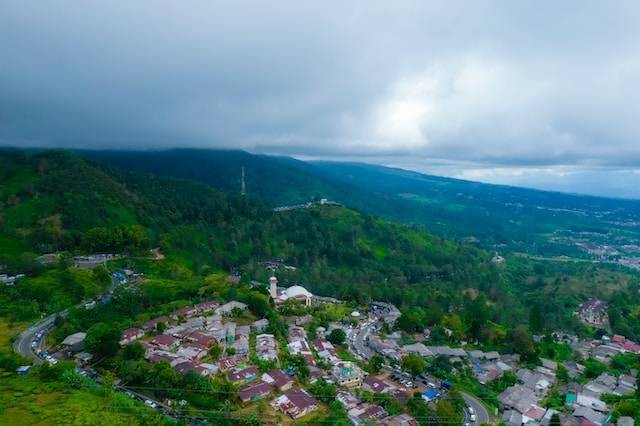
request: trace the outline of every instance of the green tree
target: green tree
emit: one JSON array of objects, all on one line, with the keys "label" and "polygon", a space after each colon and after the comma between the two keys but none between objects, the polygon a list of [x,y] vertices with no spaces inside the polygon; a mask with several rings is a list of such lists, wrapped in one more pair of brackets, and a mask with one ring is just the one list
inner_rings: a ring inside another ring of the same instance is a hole
[{"label": "green tree", "polygon": [[337,328],[332,330],[327,339],[329,341],[334,344],[342,344],[345,342],[346,338],[346,334],[344,330],[340,328]]},{"label": "green tree", "polygon": [[143,359],[145,354],[145,350],[142,345],[138,342],[134,342],[127,345],[123,348],[122,355],[123,359],[128,360],[139,360]]},{"label": "green tree", "polygon": [[117,324],[101,323],[97,323],[89,328],[85,340],[85,346],[88,351],[99,357],[109,357],[115,355],[119,348],[119,343],[121,336],[121,332]]},{"label": "green tree", "polygon": [[418,355],[412,354],[408,354],[401,358],[401,368],[405,371],[410,373],[414,377],[418,376],[426,371],[426,364],[424,358]]},{"label": "green tree", "polygon": [[385,359],[381,355],[375,354],[369,361],[367,365],[367,371],[371,374],[376,375],[374,374],[379,374],[385,362]]}]

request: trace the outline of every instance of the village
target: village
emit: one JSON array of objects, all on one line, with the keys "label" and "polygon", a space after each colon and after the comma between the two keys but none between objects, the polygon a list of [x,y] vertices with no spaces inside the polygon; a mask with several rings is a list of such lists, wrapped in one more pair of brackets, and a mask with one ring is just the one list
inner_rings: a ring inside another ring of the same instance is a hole
[{"label": "village", "polygon": [[[431,332],[427,329],[410,344],[398,330],[386,334],[383,329],[392,330],[401,312],[390,303],[376,302],[357,311],[342,305],[343,320],[330,322],[325,326],[317,326],[313,313],[325,306],[341,306],[338,300],[314,296],[302,286],[280,287],[274,275],[266,286],[276,307],[294,305],[308,313],[300,315],[286,315],[287,340],[278,339],[270,330],[268,318],[255,318],[246,303],[233,300],[226,302],[207,300],[180,308],[165,316],[154,317],[124,331],[119,344],[124,347],[138,342],[144,350],[144,358],[151,363],[165,362],[182,375],[192,371],[203,377],[222,376],[237,387],[237,398],[247,407],[259,400],[268,400],[270,408],[295,421],[323,408],[323,404],[306,388],[320,382],[338,387],[335,399],[343,406],[352,424],[417,425],[418,421],[406,412],[391,414],[376,400],[389,397],[404,404],[418,394],[426,404],[437,404],[455,385],[455,380],[426,372],[417,375],[403,369],[403,358],[411,355],[427,360],[443,360],[450,364],[453,374],[469,369],[482,387],[510,375],[515,376],[515,383],[497,395],[499,409],[466,391],[463,417],[468,424],[494,423],[500,421],[507,425],[548,425],[554,413],[559,415],[563,425],[603,425],[609,422],[609,406],[601,397],[606,394],[626,395],[637,391],[636,372],[616,376],[605,372],[587,381],[583,380],[586,366],[573,360],[560,363],[543,358],[537,367],[522,363],[518,354],[503,354],[463,345],[428,345]],[[619,335],[603,335],[600,339],[584,340],[561,332],[553,333],[553,340],[567,345],[584,360],[594,359],[606,365],[618,354],[632,353],[640,354],[640,345]],[[61,357],[74,358],[83,369],[91,365],[92,355],[84,351],[83,341],[87,333],[75,333],[64,340],[55,356],[43,352],[41,357],[54,364]],[[606,321],[606,302],[588,299],[575,313],[583,322],[601,324]],[[120,270],[112,273],[114,285],[130,285],[141,278],[140,274]],[[165,412],[171,401],[155,401],[153,397],[132,392],[122,387],[127,394]],[[565,395],[563,410],[547,408],[545,403],[552,392]],[[309,375],[302,381],[297,369],[283,360],[292,356],[301,359]],[[384,360],[377,375],[366,372],[366,363],[375,356]],[[561,370],[569,378],[560,384],[557,376]],[[92,309],[96,301],[84,305],[84,309]],[[620,419],[618,424],[630,424],[627,419]]]}]

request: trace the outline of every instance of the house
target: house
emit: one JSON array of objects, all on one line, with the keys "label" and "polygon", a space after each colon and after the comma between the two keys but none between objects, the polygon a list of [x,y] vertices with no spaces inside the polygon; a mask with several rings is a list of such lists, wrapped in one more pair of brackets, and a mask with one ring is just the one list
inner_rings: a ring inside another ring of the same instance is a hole
[{"label": "house", "polygon": [[269,325],[269,323],[268,319],[264,318],[253,322],[251,325],[252,330],[257,331],[255,332],[261,333],[266,330],[266,329]]},{"label": "house", "polygon": [[502,418],[502,422],[507,426],[522,426],[523,422],[523,419],[522,414],[514,410],[506,410],[503,414]]},{"label": "house", "polygon": [[235,301],[231,301],[215,309],[215,313],[225,316],[229,316],[233,314],[234,309],[241,310],[247,310],[247,305],[241,302]]},{"label": "house", "polygon": [[219,369],[218,365],[207,363],[201,363],[198,367],[207,373],[203,373],[203,375],[208,376],[212,376],[216,374],[219,370]]},{"label": "house", "polygon": [[300,418],[309,413],[316,410],[318,406],[318,401],[302,389],[292,389],[285,394],[275,399],[271,404],[272,407],[281,411],[288,415],[294,419]]},{"label": "house", "polygon": [[267,372],[262,375],[262,380],[268,383],[282,392],[286,391],[292,388],[294,381],[293,379],[281,370],[272,370]]},{"label": "house", "polygon": [[411,354],[413,354],[425,357],[429,356],[433,356],[433,354],[424,344],[420,343],[416,343],[414,344],[406,345],[402,346],[401,350],[406,353]]},{"label": "house", "polygon": [[523,385],[517,384],[508,388],[500,394],[498,395],[498,399],[505,410],[512,409],[517,411],[521,414],[523,414],[532,406],[538,404],[541,399],[534,391],[535,390]]},{"label": "house", "polygon": [[529,422],[539,422],[544,416],[547,410],[543,408],[536,405],[534,405],[524,412],[522,416],[523,423],[527,424]]},{"label": "house", "polygon": [[313,341],[313,344],[317,352],[319,357],[324,360],[328,360],[329,362],[333,362],[338,361],[337,354],[333,345],[329,341],[322,339],[318,338]]},{"label": "house", "polygon": [[247,361],[247,355],[235,355],[233,356],[226,357],[218,360],[219,369],[222,371],[228,370],[242,363]]},{"label": "house", "polygon": [[576,313],[581,320],[589,324],[596,325],[602,325],[608,322],[608,317],[607,312],[608,306],[607,301],[591,298],[580,305]]},{"label": "house", "polygon": [[176,354],[181,357],[185,359],[194,361],[202,358],[207,355],[207,349],[203,346],[196,343],[185,343],[187,344],[180,345],[177,350]]},{"label": "house", "polygon": [[249,341],[247,336],[241,335],[236,335],[236,340],[230,345],[228,346],[234,349],[236,354],[247,354],[249,351]]},{"label": "house", "polygon": [[208,348],[216,343],[216,340],[212,337],[205,334],[199,331],[196,331],[187,336],[187,340],[195,342],[201,345],[205,348]]},{"label": "house", "polygon": [[179,343],[179,339],[172,336],[166,335],[158,335],[150,342],[155,345],[159,348],[165,350],[172,350],[177,347]]},{"label": "house", "polygon": [[357,406],[361,403],[361,400],[352,394],[342,390],[337,392],[336,399],[347,411]]},{"label": "house", "polygon": [[372,423],[375,424],[380,422],[380,420],[388,416],[388,414],[381,406],[365,403],[348,411],[349,418],[354,425],[358,426]]},{"label": "house", "polygon": [[259,359],[264,360],[277,360],[277,356],[276,343],[275,336],[271,334],[261,334],[256,336],[256,355]]},{"label": "house", "polygon": [[84,342],[87,334],[83,332],[79,332],[70,335],[65,338],[62,343],[62,346],[66,347],[69,351],[74,352],[81,352],[84,348]]},{"label": "house", "polygon": [[139,328],[129,328],[124,331],[121,339],[119,343],[122,346],[129,344],[140,338],[144,336],[145,331]]},{"label": "house", "polygon": [[171,319],[172,317],[175,321],[179,318],[188,318],[193,316],[197,314],[198,310],[193,306],[187,306],[182,308],[178,309],[171,314]]},{"label": "house", "polygon": [[194,305],[194,307],[199,313],[203,313],[213,311],[218,307],[219,307],[219,303],[215,301],[204,301]]},{"label": "house", "polygon": [[299,326],[289,326],[288,331],[288,341],[291,343],[301,340],[305,340],[306,338],[306,332],[304,328]]},{"label": "house", "polygon": [[178,373],[183,374],[183,375],[188,373],[188,372],[196,369],[196,365],[194,362],[190,361],[184,361],[175,365],[175,369]]},{"label": "house", "polygon": [[238,394],[240,398],[243,402],[254,401],[263,398],[267,396],[273,391],[272,385],[264,381],[259,381],[256,383],[247,385],[239,389]]},{"label": "house", "polygon": [[356,365],[348,361],[339,361],[333,365],[331,373],[337,385],[351,388],[358,387],[362,384],[364,375],[363,371]]},{"label": "house", "polygon": [[229,381],[234,382],[239,382],[237,381],[245,382],[249,382],[254,380],[258,377],[259,373],[256,367],[251,366],[246,368],[229,373],[227,377]]},{"label": "house", "polygon": [[377,378],[372,376],[368,376],[362,380],[362,390],[369,391],[375,393],[386,393],[392,390],[393,386],[390,385]]},{"label": "house", "polygon": [[439,394],[436,389],[430,388],[423,392],[422,397],[426,402],[429,402],[435,399],[439,396]]},{"label": "house", "polygon": [[600,426],[604,424],[605,419],[605,415],[597,412],[587,407],[579,407],[574,410],[573,415],[575,417],[582,421],[586,420],[596,425]]},{"label": "house", "polygon": [[142,328],[147,331],[151,330],[155,330],[157,328],[157,324],[161,322],[165,324],[166,325],[170,322],[169,318],[165,316],[161,316],[150,320],[146,322],[145,323]]},{"label": "house", "polygon": [[176,355],[169,352],[161,351],[155,351],[150,354],[146,357],[149,361],[155,363],[160,362],[164,362],[162,361],[169,363],[173,367],[180,363],[185,361]]}]

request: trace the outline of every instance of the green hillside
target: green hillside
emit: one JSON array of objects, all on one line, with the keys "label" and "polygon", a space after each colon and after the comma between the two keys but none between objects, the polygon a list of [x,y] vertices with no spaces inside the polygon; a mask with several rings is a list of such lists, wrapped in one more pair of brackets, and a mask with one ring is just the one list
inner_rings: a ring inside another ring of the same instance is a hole
[{"label": "green hillside", "polygon": [[355,163],[319,162],[308,163],[289,158],[254,155],[240,151],[192,150],[171,150],[167,151],[88,151],[81,154],[100,162],[128,169],[199,181],[229,193],[239,193],[241,168],[245,168],[247,192],[252,196],[274,205],[296,204],[319,198],[329,198],[366,213],[405,223],[425,225],[432,232],[444,238],[468,241],[479,241],[485,248],[503,251],[519,251],[542,256],[567,256],[585,258],[593,258],[582,246],[613,246],[618,253],[613,259],[635,254],[633,246],[640,246],[640,202],[574,195],[487,184],[433,176],[398,169]]}]

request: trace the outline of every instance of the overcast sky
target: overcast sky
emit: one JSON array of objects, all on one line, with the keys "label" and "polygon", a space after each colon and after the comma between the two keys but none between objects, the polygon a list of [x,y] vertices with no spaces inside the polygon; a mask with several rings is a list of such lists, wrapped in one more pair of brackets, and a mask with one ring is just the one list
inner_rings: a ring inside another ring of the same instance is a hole
[{"label": "overcast sky", "polygon": [[563,190],[640,197],[640,2],[540,1],[414,1],[290,1],[100,1],[5,1],[0,2],[0,145],[93,148],[223,147],[309,158],[359,160],[472,179]]}]

